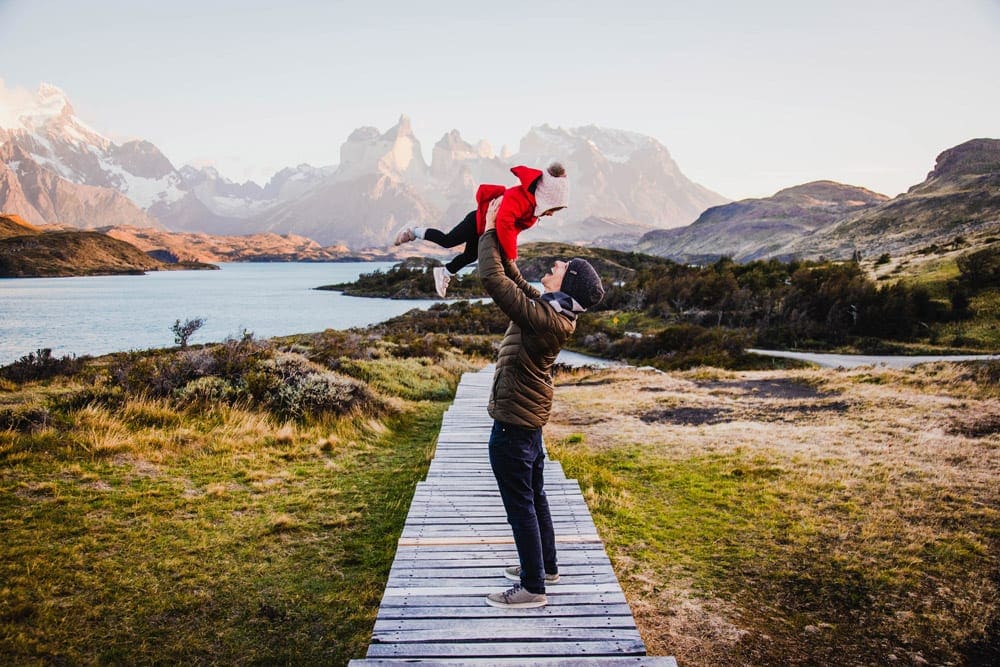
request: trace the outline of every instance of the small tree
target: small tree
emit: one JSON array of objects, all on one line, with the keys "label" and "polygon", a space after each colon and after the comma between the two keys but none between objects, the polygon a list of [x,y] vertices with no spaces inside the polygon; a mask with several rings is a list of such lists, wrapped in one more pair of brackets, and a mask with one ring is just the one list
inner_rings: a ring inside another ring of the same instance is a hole
[{"label": "small tree", "polygon": [[182,324],[178,318],[171,327],[171,331],[174,333],[175,341],[182,349],[187,347],[188,340],[194,333],[204,325],[205,321],[203,318],[195,318],[193,319],[188,319]]}]

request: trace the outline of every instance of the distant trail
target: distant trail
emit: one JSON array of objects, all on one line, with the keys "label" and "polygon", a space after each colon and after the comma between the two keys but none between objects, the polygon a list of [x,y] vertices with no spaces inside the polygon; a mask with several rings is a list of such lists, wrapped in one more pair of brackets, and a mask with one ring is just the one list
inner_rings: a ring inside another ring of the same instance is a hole
[{"label": "distant trail", "polygon": [[923,363],[942,361],[962,361],[1000,359],[1000,355],[952,355],[906,356],[892,355],[878,356],[810,353],[756,349],[748,349],[747,352],[768,356],[789,358],[811,362],[823,367],[838,368],[836,367],[853,368],[861,366],[884,366],[896,369],[906,368]]}]

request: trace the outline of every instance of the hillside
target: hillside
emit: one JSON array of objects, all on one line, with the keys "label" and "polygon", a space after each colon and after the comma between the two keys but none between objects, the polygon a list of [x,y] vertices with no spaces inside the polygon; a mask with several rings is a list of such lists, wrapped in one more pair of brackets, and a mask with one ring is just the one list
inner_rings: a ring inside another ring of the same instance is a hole
[{"label": "hillside", "polygon": [[974,139],[944,151],[937,158],[935,167],[923,182],[910,188],[908,192],[864,211],[859,212],[786,246],[781,252],[806,256],[825,255],[832,258],[848,258],[857,248],[866,256],[913,251],[929,245],[950,243],[955,237],[978,233],[996,233],[1000,228],[1000,139]]},{"label": "hillside", "polygon": [[41,230],[23,220],[20,216],[12,214],[0,215],[0,239],[39,234]]},{"label": "hillside", "polygon": [[218,268],[203,264],[166,264],[155,259],[130,244],[97,232],[83,232],[61,231],[0,239],[0,277],[53,277],[128,274],[141,274],[147,271],[178,269],[197,269]]},{"label": "hillside", "polygon": [[712,261],[721,256],[728,256],[738,261],[747,261],[781,254],[783,247],[854,213],[887,201],[888,197],[863,188],[829,181],[817,181],[781,190],[769,198],[747,199],[706,209],[692,225],[675,229],[650,231],[639,240],[636,250],[684,262]]},{"label": "hillside", "polygon": [[211,235],[203,233],[171,232],[132,227],[109,227],[98,230],[112,237],[127,242],[156,258],[168,263],[189,261],[214,263],[225,262],[302,261],[307,262],[380,260],[383,256],[370,253],[353,253],[345,246],[322,246],[309,238],[292,234],[263,233],[244,235]]}]

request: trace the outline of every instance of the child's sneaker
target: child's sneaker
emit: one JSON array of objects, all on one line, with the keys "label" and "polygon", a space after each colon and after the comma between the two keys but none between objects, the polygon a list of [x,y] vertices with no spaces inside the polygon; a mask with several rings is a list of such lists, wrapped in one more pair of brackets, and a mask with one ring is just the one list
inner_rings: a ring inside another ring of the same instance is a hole
[{"label": "child's sneaker", "polygon": [[[515,581],[520,582],[521,569],[520,566],[512,566],[505,568],[504,574],[506,578]],[[560,579],[559,573],[553,574],[546,573],[544,578],[545,584],[552,584],[557,583]]]},{"label": "child's sneaker", "polygon": [[395,245],[401,245],[412,241],[416,239],[414,231],[411,227],[406,227],[398,233],[395,239]]},{"label": "child's sneaker", "polygon": [[433,272],[436,292],[441,298],[445,298],[448,286],[451,278],[445,267],[434,267]]},{"label": "child's sneaker", "polygon": [[547,605],[547,598],[545,594],[538,594],[532,593],[519,585],[517,585],[504,592],[489,594],[486,599],[487,603],[491,606],[502,608],[535,608]]}]

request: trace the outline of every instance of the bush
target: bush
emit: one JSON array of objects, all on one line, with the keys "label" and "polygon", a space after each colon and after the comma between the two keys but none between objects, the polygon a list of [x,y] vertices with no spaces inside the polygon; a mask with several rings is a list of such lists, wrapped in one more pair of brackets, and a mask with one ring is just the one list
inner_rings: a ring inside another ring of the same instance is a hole
[{"label": "bush", "polygon": [[1000,246],[991,246],[981,250],[961,256],[956,260],[960,273],[960,282],[974,293],[985,288],[1000,287]]},{"label": "bush", "polygon": [[0,407],[0,430],[11,430],[22,433],[34,433],[43,429],[51,424],[51,415],[48,409],[37,405],[23,404],[21,405]]},{"label": "bush", "polygon": [[53,357],[51,348],[41,348],[0,369],[0,377],[19,383],[48,379],[57,376],[72,376],[80,371],[89,357],[77,357],[73,356]]},{"label": "bush", "polygon": [[[269,410],[279,418],[299,420],[331,414],[344,414],[353,410],[376,406],[377,402],[373,394],[362,384],[345,376],[325,369],[301,355],[283,352],[261,361],[243,376],[241,385],[230,396],[230,400],[243,400]],[[221,391],[221,386],[215,385],[212,389]]]},{"label": "bush", "polygon": [[177,403],[183,406],[195,406],[204,408],[219,404],[226,404],[234,402],[238,397],[238,392],[231,383],[221,377],[209,376],[195,379],[173,393]]}]

